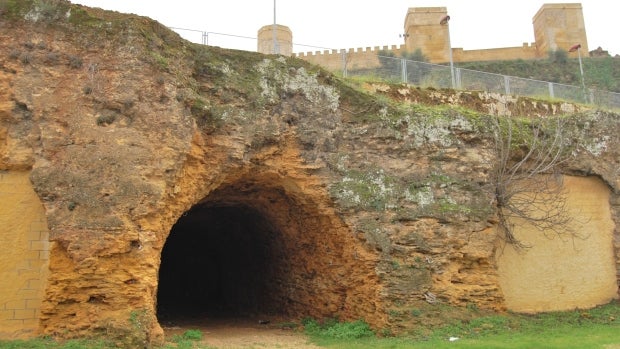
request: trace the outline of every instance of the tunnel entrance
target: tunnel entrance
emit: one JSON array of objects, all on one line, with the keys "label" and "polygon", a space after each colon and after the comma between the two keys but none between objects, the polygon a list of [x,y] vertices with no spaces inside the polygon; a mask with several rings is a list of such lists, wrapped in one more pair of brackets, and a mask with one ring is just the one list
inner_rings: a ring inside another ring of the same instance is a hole
[{"label": "tunnel entrance", "polygon": [[180,217],[172,228],[162,249],[157,300],[157,315],[160,322],[189,322],[208,319],[253,318],[262,317],[275,321],[300,320],[304,317],[354,319],[364,318],[371,323],[382,323],[383,315],[378,310],[380,290],[375,272],[376,255],[363,246],[332,208],[330,198],[320,193],[323,189],[305,192],[295,183],[273,174],[255,174],[250,178],[242,178],[216,189]]},{"label": "tunnel entrance", "polygon": [[251,207],[243,205],[223,206],[208,203],[195,206],[184,214],[173,227],[163,249],[159,276],[158,301],[158,317],[162,320],[202,317],[248,317],[263,314],[282,313],[281,304],[274,297],[277,293],[278,282],[286,278],[286,254],[279,245],[281,234],[266,217]]}]

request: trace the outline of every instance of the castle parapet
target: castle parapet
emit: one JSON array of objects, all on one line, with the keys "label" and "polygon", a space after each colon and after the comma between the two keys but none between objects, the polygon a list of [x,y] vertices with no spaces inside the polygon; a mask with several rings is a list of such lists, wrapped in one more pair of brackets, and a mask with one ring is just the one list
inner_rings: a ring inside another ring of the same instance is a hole
[{"label": "castle parapet", "polygon": [[[584,52],[588,52],[587,41],[581,3],[565,3],[563,4],[544,4],[535,15],[533,19],[536,42],[532,43],[525,42],[520,46],[470,50],[452,47],[450,41],[449,22],[442,20],[447,17],[447,7],[427,7],[409,8],[404,22],[405,41],[404,45],[391,45],[342,49],[326,49],[309,52],[294,53],[293,56],[298,57],[331,70],[372,68],[380,65],[377,55],[386,52],[397,57],[402,57],[404,53],[421,52],[430,63],[448,63],[451,56],[454,62],[526,59],[535,59],[545,57],[549,51],[554,51],[560,49],[567,51],[576,44],[580,44]],[[576,57],[578,52],[569,54]]]},{"label": "castle parapet", "polygon": [[333,55],[341,55],[344,53],[350,54],[359,53],[366,53],[379,54],[383,51],[393,51],[400,52],[405,50],[405,45],[385,45],[383,46],[366,47],[362,47],[343,49],[327,49],[320,51],[309,51],[305,52],[293,53],[293,56],[301,58],[304,57],[322,56]]}]

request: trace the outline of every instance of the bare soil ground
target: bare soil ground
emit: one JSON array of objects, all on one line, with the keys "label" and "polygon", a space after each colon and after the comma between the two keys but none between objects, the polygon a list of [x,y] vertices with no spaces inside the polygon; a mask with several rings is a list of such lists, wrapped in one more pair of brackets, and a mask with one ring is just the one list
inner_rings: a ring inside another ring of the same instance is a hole
[{"label": "bare soil ground", "polygon": [[202,343],[214,348],[267,348],[290,349],[318,349],[319,347],[309,343],[308,338],[300,331],[283,327],[276,322],[270,322],[266,324],[259,323],[259,319],[218,319],[216,320],[207,320],[176,322],[166,324],[162,324],[167,338],[171,338],[176,334],[180,335],[189,330],[201,330],[203,334]]}]

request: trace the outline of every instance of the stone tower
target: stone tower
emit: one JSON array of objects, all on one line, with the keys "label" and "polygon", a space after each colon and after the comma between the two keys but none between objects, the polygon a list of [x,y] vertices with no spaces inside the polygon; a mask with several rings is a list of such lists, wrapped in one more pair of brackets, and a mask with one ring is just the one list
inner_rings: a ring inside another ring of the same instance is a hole
[{"label": "stone tower", "polygon": [[[257,52],[265,54],[279,54],[291,57],[293,48],[292,31],[286,26],[276,24],[275,27],[273,24],[261,27],[258,32],[258,43]],[[275,29],[276,46],[274,49],[274,30]]]},{"label": "stone tower", "polygon": [[447,14],[447,7],[418,7],[416,8],[409,8],[406,16],[404,25],[405,41],[405,47],[408,52],[413,52],[418,49],[432,62],[448,62],[450,46],[449,39],[449,30],[447,25],[440,24],[440,22]]},{"label": "stone tower", "polygon": [[538,54],[541,57],[545,57],[549,51],[555,51],[559,49],[568,51],[570,47],[576,44],[581,44],[582,55],[589,52],[581,3],[559,3],[557,4],[544,4],[533,18],[533,23],[535,38]]}]

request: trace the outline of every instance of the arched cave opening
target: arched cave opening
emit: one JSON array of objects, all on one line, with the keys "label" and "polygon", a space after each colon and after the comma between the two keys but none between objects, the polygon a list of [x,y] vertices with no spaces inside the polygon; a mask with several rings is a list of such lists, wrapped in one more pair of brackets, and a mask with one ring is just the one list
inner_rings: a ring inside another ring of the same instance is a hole
[{"label": "arched cave opening", "polygon": [[304,191],[295,183],[277,176],[255,174],[253,178],[244,178],[216,189],[180,217],[171,230],[162,250],[157,295],[157,315],[160,322],[200,321],[217,318],[255,318],[299,320],[305,317],[353,319],[364,318],[379,324],[381,315],[377,310],[378,281],[375,273],[376,261],[374,254],[364,248],[332,208],[328,197],[319,190]]},{"label": "arched cave opening", "polygon": [[281,283],[289,274],[286,251],[282,245],[282,234],[274,224],[258,210],[244,204],[226,205],[216,202],[207,202],[193,207],[182,216],[173,227],[162,251],[158,292],[158,316],[160,320],[203,317],[246,317],[258,315],[285,313],[284,304],[279,297],[282,297]]}]

